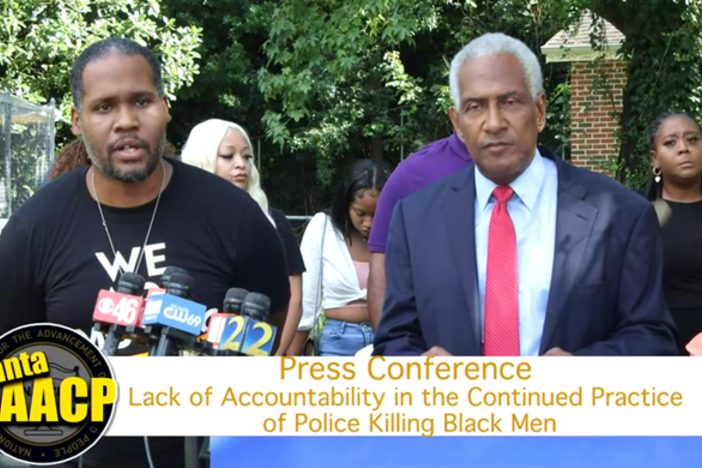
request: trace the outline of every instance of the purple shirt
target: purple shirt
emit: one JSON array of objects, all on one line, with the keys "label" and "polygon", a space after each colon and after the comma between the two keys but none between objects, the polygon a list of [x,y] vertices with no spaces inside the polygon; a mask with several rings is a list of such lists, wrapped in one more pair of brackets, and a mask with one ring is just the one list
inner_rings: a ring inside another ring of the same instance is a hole
[{"label": "purple shirt", "polygon": [[454,132],[450,137],[428,144],[399,164],[388,180],[381,193],[374,218],[368,245],[370,251],[384,253],[392,214],[396,203],[407,196],[467,167],[472,163],[472,159],[465,145]]}]

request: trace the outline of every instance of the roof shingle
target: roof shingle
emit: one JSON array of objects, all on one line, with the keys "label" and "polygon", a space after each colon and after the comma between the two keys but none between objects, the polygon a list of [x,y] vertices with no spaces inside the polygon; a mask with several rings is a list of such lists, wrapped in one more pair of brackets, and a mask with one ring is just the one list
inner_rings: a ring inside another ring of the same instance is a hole
[{"label": "roof shingle", "polygon": [[[563,46],[567,49],[574,48],[586,48],[591,47],[590,34],[600,32],[593,28],[592,12],[588,10],[583,10],[580,20],[567,30],[562,30],[550,39],[541,49],[544,53],[548,50],[558,49]],[[595,21],[600,22],[604,25],[604,36],[606,40],[606,46],[617,48],[624,42],[625,36],[615,27],[603,18],[599,17]]]}]

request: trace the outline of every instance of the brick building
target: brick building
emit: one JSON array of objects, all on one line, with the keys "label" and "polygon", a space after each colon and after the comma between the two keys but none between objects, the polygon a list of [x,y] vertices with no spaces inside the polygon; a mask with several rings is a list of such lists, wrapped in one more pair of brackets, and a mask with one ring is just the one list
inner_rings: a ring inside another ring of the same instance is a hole
[{"label": "brick building", "polygon": [[[609,173],[619,151],[616,133],[620,127],[618,114],[621,110],[623,91],[626,84],[626,63],[616,55],[624,40],[623,34],[607,21],[599,17],[593,24],[592,13],[586,10],[582,13],[580,21],[569,30],[559,32],[541,48],[547,63],[565,62],[571,64],[570,76],[571,92],[571,156],[573,164]],[[591,34],[596,37],[596,49],[591,46]]]}]

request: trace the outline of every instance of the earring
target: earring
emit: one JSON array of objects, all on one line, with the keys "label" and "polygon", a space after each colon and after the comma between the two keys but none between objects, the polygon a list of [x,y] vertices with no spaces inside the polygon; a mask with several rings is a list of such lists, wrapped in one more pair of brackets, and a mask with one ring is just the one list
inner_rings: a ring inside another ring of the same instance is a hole
[{"label": "earring", "polygon": [[654,179],[657,184],[660,183],[661,179],[661,170],[659,166],[654,166],[652,171],[654,176]]}]

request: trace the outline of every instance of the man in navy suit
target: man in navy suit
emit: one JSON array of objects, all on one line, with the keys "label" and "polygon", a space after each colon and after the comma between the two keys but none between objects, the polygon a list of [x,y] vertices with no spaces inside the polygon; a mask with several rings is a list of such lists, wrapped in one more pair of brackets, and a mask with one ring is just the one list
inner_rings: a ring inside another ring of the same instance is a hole
[{"label": "man in navy suit", "polygon": [[658,222],[653,208],[644,198],[606,176],[568,165],[547,149],[536,145],[538,135],[545,126],[545,103],[540,65],[534,53],[519,40],[500,34],[487,34],[469,43],[452,61],[450,81],[455,107],[449,112],[455,129],[465,143],[476,164],[400,201],[393,212],[385,259],[387,285],[382,318],[376,333],[374,355],[459,355],[514,356],[555,355],[677,355],[676,332],[662,295],[662,253]]}]

